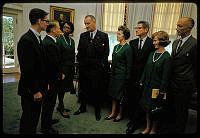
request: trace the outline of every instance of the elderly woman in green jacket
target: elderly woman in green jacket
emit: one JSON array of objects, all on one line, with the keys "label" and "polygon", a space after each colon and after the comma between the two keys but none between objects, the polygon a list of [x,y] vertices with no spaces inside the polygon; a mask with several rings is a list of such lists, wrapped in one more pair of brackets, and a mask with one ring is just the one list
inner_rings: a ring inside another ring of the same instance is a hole
[{"label": "elderly woman in green jacket", "polygon": [[[114,47],[112,58],[111,71],[112,71],[110,80],[109,85],[108,92],[109,96],[111,96],[113,100],[112,101],[112,113],[105,118],[106,120],[115,119],[112,121],[116,122],[118,122],[123,119],[122,112],[122,104],[124,96],[124,93],[126,90],[127,85],[130,78],[131,71],[132,65],[132,50],[128,43],[126,41],[130,36],[130,30],[125,26],[119,26],[118,29],[117,35],[117,39],[120,43]],[[120,103],[119,108],[119,113],[117,114],[116,112],[117,104]]]},{"label": "elderly woman in green jacket", "polygon": [[65,92],[69,92],[70,91],[74,88],[73,85],[74,68],[75,56],[75,43],[73,39],[68,35],[71,34],[72,34],[74,30],[74,26],[71,22],[67,21],[65,21],[62,26],[63,30],[62,30],[64,34],[61,34],[59,38],[57,38],[61,50],[62,62],[62,71],[65,75],[65,79],[61,81],[61,84],[60,89],[58,93],[58,97],[59,103],[57,109],[61,114],[63,117],[68,118],[69,118],[69,115],[67,113],[67,111],[71,111],[68,109],[64,109],[64,105],[63,101]]},{"label": "elderly woman in green jacket", "polygon": [[[169,53],[165,50],[165,47],[170,43],[169,39],[169,35],[165,32],[164,31],[160,31],[155,33],[152,35],[154,47],[158,49],[154,52],[150,53],[146,64],[140,81],[140,85],[143,87],[143,91],[142,96],[139,103],[143,110],[146,111],[146,126],[145,130],[140,133],[145,134],[155,134],[156,132],[156,125],[157,121],[153,120],[152,123],[153,123],[151,126],[150,116],[150,112],[152,109],[153,105],[160,103],[162,103],[157,100],[162,100],[164,97],[164,95],[167,91],[168,86],[170,77],[171,65],[171,57]],[[156,100],[152,100],[152,89],[159,89],[159,94]]]}]

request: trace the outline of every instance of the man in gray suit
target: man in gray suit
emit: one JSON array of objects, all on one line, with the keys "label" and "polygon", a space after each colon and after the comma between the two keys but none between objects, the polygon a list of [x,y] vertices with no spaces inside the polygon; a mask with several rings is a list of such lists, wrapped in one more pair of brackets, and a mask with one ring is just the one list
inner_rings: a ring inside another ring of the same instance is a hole
[{"label": "man in gray suit", "polygon": [[173,117],[175,120],[173,121],[176,129],[174,129],[175,133],[183,133],[184,131],[188,116],[188,106],[191,99],[192,94],[196,91],[197,78],[196,80],[197,72],[197,39],[196,39],[191,35],[191,31],[194,25],[194,21],[192,18],[188,17],[182,17],[177,23],[177,28],[176,28],[178,36],[180,36],[180,39],[175,40],[172,45],[172,73],[171,78],[169,95],[170,107],[172,110]]}]

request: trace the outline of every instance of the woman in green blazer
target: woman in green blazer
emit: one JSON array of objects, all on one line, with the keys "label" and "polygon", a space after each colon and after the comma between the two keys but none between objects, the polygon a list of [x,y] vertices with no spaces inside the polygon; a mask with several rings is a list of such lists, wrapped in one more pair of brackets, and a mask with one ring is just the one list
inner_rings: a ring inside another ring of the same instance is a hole
[{"label": "woman in green blazer", "polygon": [[[121,103],[123,102],[124,94],[125,91],[129,80],[132,66],[132,51],[131,47],[127,44],[126,40],[130,37],[130,30],[125,26],[119,26],[118,29],[117,36],[117,40],[121,43],[115,46],[113,51],[112,58],[111,70],[112,72],[109,84],[108,92],[109,96],[111,96],[113,100],[112,101],[112,110],[111,114],[106,117],[105,119],[108,120],[115,118],[114,121],[115,122],[119,122],[122,118],[122,105]],[[117,103],[120,103],[119,109],[119,113],[117,115],[116,113]]]},{"label": "woman in green blazer", "polygon": [[152,99],[152,89],[159,89],[159,94],[157,98],[162,99],[167,90],[169,82],[171,66],[171,58],[170,54],[166,51],[164,47],[165,47],[170,43],[168,34],[167,33],[163,31],[158,31],[160,32],[157,32],[152,35],[153,39],[153,42],[154,46],[158,49],[154,52],[150,53],[146,64],[140,81],[140,85],[143,87],[143,91],[142,96],[139,103],[142,108],[146,111],[146,118],[147,120],[146,129],[140,133],[144,134],[148,134],[147,133],[151,134],[155,134],[156,132],[156,123],[157,122],[153,121],[152,128],[150,126],[150,112],[152,109],[153,100]]},{"label": "woman in green blazer", "polygon": [[62,30],[64,34],[65,35],[61,34],[59,38],[57,38],[61,50],[62,62],[62,71],[65,75],[65,79],[61,81],[61,86],[59,91],[58,94],[59,103],[57,109],[61,114],[63,117],[68,118],[69,118],[69,115],[67,115],[67,111],[69,111],[69,109],[64,109],[64,105],[63,101],[65,92],[69,92],[70,91],[74,88],[73,85],[74,68],[75,56],[75,43],[73,39],[68,35],[74,32],[74,26],[71,22],[65,21],[62,28],[64,29]]}]

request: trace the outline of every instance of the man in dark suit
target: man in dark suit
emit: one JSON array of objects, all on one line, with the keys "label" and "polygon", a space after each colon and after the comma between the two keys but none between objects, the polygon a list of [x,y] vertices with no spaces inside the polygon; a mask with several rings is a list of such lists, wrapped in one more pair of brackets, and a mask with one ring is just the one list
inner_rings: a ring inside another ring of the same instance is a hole
[{"label": "man in dark suit", "polygon": [[46,55],[45,60],[47,70],[46,71],[47,80],[49,85],[49,89],[47,92],[47,93],[44,98],[42,106],[41,123],[41,132],[45,134],[54,134],[59,132],[52,128],[52,117],[54,109],[56,102],[57,95],[59,84],[59,80],[64,79],[65,75],[63,74],[62,73],[61,54],[60,49],[55,38],[59,36],[61,31],[60,32],[59,22],[57,21],[53,21],[51,22],[50,22],[46,29],[47,34],[45,38],[43,39],[42,43],[44,47]]},{"label": "man in dark suit", "polygon": [[31,10],[29,14],[29,18],[31,25],[31,26],[28,32],[23,35],[18,42],[17,51],[18,58],[21,72],[21,74],[18,87],[18,93],[21,97],[22,115],[20,121],[20,133],[27,134],[35,134],[40,115],[41,109],[41,103],[44,95],[47,88],[47,84],[45,80],[46,79],[44,73],[45,73],[44,58],[44,52],[41,40],[40,32],[45,30],[47,26],[48,22],[48,13],[40,9],[35,9]]},{"label": "man in dark suit", "polygon": [[197,81],[197,39],[196,39],[191,35],[191,31],[194,25],[194,21],[192,18],[188,17],[184,17],[180,19],[179,20],[177,24],[177,28],[176,28],[178,36],[180,36],[180,39],[175,40],[172,45],[172,75],[170,84],[169,95],[170,109],[172,109],[172,119],[176,119],[172,121],[174,125],[175,124],[173,132],[178,133],[184,133],[185,127],[188,117],[188,109],[189,103],[191,99],[192,94],[197,91],[196,87]]},{"label": "man in dark suit", "polygon": [[[139,38],[132,40],[129,43],[132,48],[133,52],[133,61],[132,78],[132,82],[131,80],[132,85],[129,87],[128,94],[128,106],[129,110],[130,122],[127,124],[128,128],[126,131],[126,133],[133,133],[136,127],[136,123],[138,123],[139,122],[137,117],[135,116],[139,116],[138,111],[137,113],[135,112],[137,107],[138,107],[138,103],[142,93],[140,88],[139,83],[141,76],[144,70],[144,66],[145,66],[147,60],[150,53],[155,50],[155,48],[153,44],[153,40],[147,36],[149,29],[149,23],[146,21],[140,21],[137,23],[137,27],[135,27],[136,31],[136,36],[139,36]],[[138,122],[135,121],[137,120]]]},{"label": "man in dark suit", "polygon": [[77,58],[79,66],[79,70],[80,80],[79,79],[80,85],[80,97],[81,105],[78,111],[75,112],[74,115],[77,115],[83,112],[86,112],[86,103],[90,100],[93,104],[95,108],[95,113],[96,119],[98,122],[101,118],[100,111],[100,103],[103,99],[102,98],[103,92],[105,92],[104,86],[106,72],[109,68],[108,62],[109,48],[109,42],[108,35],[96,29],[96,21],[95,17],[91,15],[87,15],[84,20],[84,22],[87,30],[88,31],[81,34],[78,46],[78,51]]}]

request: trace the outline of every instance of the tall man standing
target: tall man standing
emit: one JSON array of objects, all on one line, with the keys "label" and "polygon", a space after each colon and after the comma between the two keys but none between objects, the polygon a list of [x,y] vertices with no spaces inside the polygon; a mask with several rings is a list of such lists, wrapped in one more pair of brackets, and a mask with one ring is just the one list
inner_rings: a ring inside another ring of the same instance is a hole
[{"label": "tall man standing", "polygon": [[84,20],[84,22],[87,30],[88,31],[81,34],[78,46],[78,51],[77,58],[79,66],[80,90],[81,90],[80,95],[81,105],[78,111],[75,112],[74,115],[77,115],[81,113],[86,112],[86,103],[87,103],[89,99],[93,104],[95,108],[95,113],[96,119],[98,122],[101,118],[100,111],[100,101],[102,101],[101,96],[102,98],[102,93],[105,91],[104,86],[105,86],[104,82],[106,72],[108,68],[109,42],[108,35],[96,29],[96,21],[95,17],[91,15],[87,15]]},{"label": "tall man standing", "polygon": [[27,134],[35,134],[40,115],[41,109],[41,101],[45,92],[47,88],[47,84],[45,80],[45,75],[44,51],[42,45],[40,33],[41,31],[45,31],[48,23],[48,13],[40,9],[35,8],[31,10],[29,14],[29,18],[31,25],[31,26],[27,33],[24,34],[20,39],[18,43],[17,49],[17,53],[20,67],[21,73],[18,89],[18,93],[21,97],[22,115],[20,121],[20,133]]},{"label": "tall man standing", "polygon": [[62,72],[62,66],[61,61],[62,63],[61,51],[59,47],[57,42],[56,37],[59,37],[61,31],[60,30],[59,22],[57,21],[54,21],[50,22],[46,29],[47,34],[45,38],[44,38],[42,42],[45,50],[46,55],[46,59],[45,61],[47,70],[46,71],[47,76],[48,78],[49,90],[48,90],[46,95],[44,98],[42,106],[41,123],[41,132],[47,134],[54,134],[59,132],[55,130],[51,127],[52,125],[52,117],[54,109],[56,102],[57,94],[58,92],[59,82],[60,84],[59,80],[64,79],[65,75]]},{"label": "tall man standing", "polygon": [[130,83],[134,84],[130,88],[128,92],[128,99],[130,122],[127,124],[128,128],[126,131],[126,133],[133,133],[136,127],[136,120],[138,121],[134,115],[135,113],[136,108],[138,107],[138,103],[142,93],[140,88],[139,87],[139,81],[144,70],[144,66],[145,66],[147,60],[150,53],[155,50],[155,48],[153,44],[153,40],[147,36],[149,29],[149,23],[146,21],[140,21],[137,23],[137,27],[135,27],[136,31],[136,36],[139,36],[139,38],[132,40],[129,43],[132,48],[133,52],[133,63],[132,78],[132,82]]},{"label": "tall man standing", "polygon": [[196,75],[197,77],[197,39],[196,39],[191,35],[191,31],[194,25],[194,21],[192,18],[188,17],[182,17],[177,23],[177,28],[176,28],[178,36],[180,36],[180,39],[175,40],[172,45],[172,76],[170,84],[170,90],[169,101],[171,102],[171,106],[170,109],[172,109],[173,118],[175,119],[175,133],[183,133],[185,129],[185,127],[188,117],[188,108],[189,102],[191,99],[192,93],[193,93],[197,90],[196,88],[197,80]]}]

